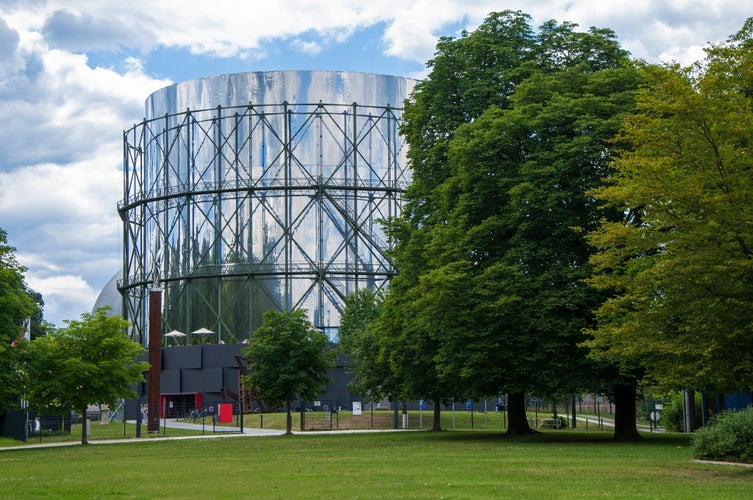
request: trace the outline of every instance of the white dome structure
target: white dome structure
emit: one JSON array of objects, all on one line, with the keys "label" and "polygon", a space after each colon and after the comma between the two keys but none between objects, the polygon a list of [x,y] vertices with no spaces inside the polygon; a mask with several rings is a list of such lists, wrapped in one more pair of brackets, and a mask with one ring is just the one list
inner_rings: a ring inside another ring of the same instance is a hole
[{"label": "white dome structure", "polygon": [[119,281],[121,277],[121,273],[119,270],[105,285],[98,296],[92,308],[92,313],[98,309],[104,307],[110,307],[110,315],[122,315],[122,297],[117,287]]}]

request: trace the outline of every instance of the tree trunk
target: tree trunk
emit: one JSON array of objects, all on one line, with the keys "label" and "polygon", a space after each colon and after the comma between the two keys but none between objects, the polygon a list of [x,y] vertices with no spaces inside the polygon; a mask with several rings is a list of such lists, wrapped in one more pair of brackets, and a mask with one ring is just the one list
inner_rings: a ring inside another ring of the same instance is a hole
[{"label": "tree trunk", "polygon": [[615,441],[626,442],[635,441],[641,438],[636,425],[636,411],[637,389],[635,384],[620,384],[613,386],[613,392],[615,407],[615,425],[613,438]]},{"label": "tree trunk", "polygon": [[534,433],[535,431],[529,426],[526,413],[525,398],[525,393],[522,392],[508,394],[508,421],[507,434],[512,435],[522,435]]},{"label": "tree trunk", "polygon": [[87,445],[88,443],[86,415],[87,406],[85,405],[83,406],[82,415],[82,437],[81,444],[83,445]]},{"label": "tree trunk", "polygon": [[685,388],[682,393],[683,395],[683,412],[684,416],[683,427],[685,433],[693,433],[696,429],[696,421],[695,417],[696,413],[695,399],[695,395],[694,391]]},{"label": "tree trunk", "polygon": [[441,431],[441,422],[440,418],[441,414],[441,403],[439,399],[435,399],[433,402],[434,406],[433,412],[433,416],[432,431]]},{"label": "tree trunk", "polygon": [[286,434],[290,435],[291,433],[292,435],[292,423],[291,402],[287,400],[286,407],[287,411],[286,412]]}]

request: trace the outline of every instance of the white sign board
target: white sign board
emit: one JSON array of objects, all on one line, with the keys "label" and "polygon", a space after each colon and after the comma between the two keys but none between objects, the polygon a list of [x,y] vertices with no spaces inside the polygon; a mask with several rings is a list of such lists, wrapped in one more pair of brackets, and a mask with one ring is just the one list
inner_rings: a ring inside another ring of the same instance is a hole
[{"label": "white sign board", "polygon": [[353,402],[352,414],[355,416],[360,416],[362,411],[362,403],[360,402]]}]

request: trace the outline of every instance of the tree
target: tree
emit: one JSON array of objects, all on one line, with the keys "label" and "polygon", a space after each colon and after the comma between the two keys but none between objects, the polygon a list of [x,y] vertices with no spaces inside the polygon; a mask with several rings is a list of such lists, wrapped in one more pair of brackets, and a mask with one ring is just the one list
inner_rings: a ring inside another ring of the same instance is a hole
[{"label": "tree", "polygon": [[741,31],[726,42],[708,49],[705,61],[684,68],[676,64],[644,68],[649,84],[639,95],[637,112],[626,120],[622,138],[630,147],[616,160],[616,171],[609,184],[592,193],[608,207],[624,214],[620,221],[606,222],[589,237],[598,250],[591,259],[598,272],[592,285],[613,295],[598,309],[598,323],[591,346],[611,355],[640,359],[653,379],[663,388],[714,391],[737,390],[753,386],[753,308],[753,229],[750,222],[753,217],[753,166],[750,160],[753,133],[753,19],[748,19]]},{"label": "tree", "polygon": [[[436,358],[441,351],[453,351],[443,347],[452,336],[463,308],[449,297],[450,303],[440,316],[432,314],[438,308],[432,308],[424,314],[416,315],[418,300],[429,305],[438,303],[430,299],[431,291],[441,293],[442,288],[435,285],[442,279],[443,270],[431,277],[429,273],[442,267],[449,259],[437,260],[436,251],[442,244],[430,244],[442,239],[435,232],[444,233],[443,226],[449,215],[444,184],[453,175],[448,159],[449,146],[459,126],[478,119],[489,106],[506,107],[516,87],[535,66],[535,37],[529,23],[530,17],[520,12],[505,11],[490,14],[482,25],[472,33],[463,32],[459,39],[446,37],[439,40],[435,56],[428,64],[431,69],[429,76],[417,85],[412,98],[406,102],[401,130],[409,145],[408,156],[412,172],[412,181],[405,195],[406,203],[399,219],[391,221],[388,233],[395,243],[394,258],[399,274],[391,283],[385,310],[386,327],[389,332],[394,368],[403,370],[407,382],[417,381],[408,372],[414,366],[422,384],[415,389],[429,390],[447,397],[461,392],[455,388],[442,388],[443,381],[460,380],[453,368],[456,364],[439,364]],[[437,318],[449,318],[452,324],[440,323]],[[465,297],[461,294],[454,299]]]},{"label": "tree", "polygon": [[[459,125],[476,120],[491,104],[505,109],[518,83],[525,78],[535,64],[535,37],[529,24],[530,16],[509,10],[490,14],[473,33],[463,32],[460,38],[444,37],[438,42],[434,58],[426,64],[431,70],[427,78],[417,84],[413,95],[405,104],[401,131],[410,147],[407,154],[412,172],[412,180],[406,194],[407,203],[400,218],[411,226],[409,236],[415,234],[421,222],[432,224],[434,220],[440,220],[435,191],[451,174],[447,157],[449,145]],[[398,250],[402,245],[411,246],[404,238],[398,240]]]},{"label": "tree", "polygon": [[332,380],[328,373],[334,366],[336,355],[334,350],[327,351],[328,340],[326,334],[316,329],[307,318],[305,309],[279,312],[269,309],[264,313],[262,326],[255,331],[248,346],[243,351],[244,355],[251,360],[249,364],[250,372],[246,377],[245,383],[259,394],[260,398],[270,406],[283,402],[286,406],[287,416],[286,433],[290,434],[292,430],[291,403],[295,398],[312,399]]},{"label": "tree", "polygon": [[[99,308],[93,314],[83,313],[80,320],[65,321],[66,326],[30,342],[27,360],[25,365],[28,389],[27,397],[31,408],[40,412],[64,414],[70,411],[80,411],[83,419],[89,404],[106,404],[114,406],[118,399],[134,397],[133,385],[144,380],[144,374],[148,369],[148,362],[137,362],[137,358],[144,353],[141,345],[129,339],[126,330],[129,323],[119,316],[108,316],[106,308]],[[82,444],[87,444],[86,428],[82,425]]]},{"label": "tree", "polygon": [[385,397],[395,398],[396,392],[393,377],[382,349],[384,343],[380,336],[381,332],[377,323],[381,310],[383,298],[369,289],[363,288],[346,297],[340,320],[339,339],[339,348],[348,358],[348,372],[355,376],[348,386],[349,392],[363,395],[366,401],[377,401]]},{"label": "tree", "polygon": [[19,364],[19,343],[23,343],[24,324],[40,310],[34,299],[35,295],[27,286],[24,279],[25,268],[17,262],[14,255],[15,249],[7,244],[7,233],[0,227],[0,414],[12,408],[18,408],[23,395],[22,373]]},{"label": "tree", "polygon": [[[460,363],[454,370],[496,385],[510,394],[511,432],[526,432],[523,398],[526,389],[548,397],[571,394],[592,382],[593,368],[585,358],[583,330],[592,322],[592,312],[603,296],[581,283],[591,274],[588,259],[591,250],[583,231],[596,226],[600,217],[586,190],[600,183],[609,170],[610,140],[618,130],[620,114],[632,108],[631,96],[637,84],[637,71],[618,59],[612,68],[593,72],[582,67],[565,68],[556,73],[535,75],[519,85],[508,109],[491,108],[473,123],[459,128],[450,146],[450,163],[454,168],[454,176],[446,182],[451,214],[446,227],[452,236],[443,238],[445,258],[453,268],[465,261],[465,270],[457,277],[464,282],[474,310],[474,328],[460,328],[450,338],[450,362]],[[457,352],[467,352],[470,356],[457,356]],[[490,391],[494,386],[476,389]]]},{"label": "tree", "polygon": [[619,127],[619,115],[630,109],[637,79],[626,52],[620,49],[611,31],[592,28],[586,33],[576,33],[574,24],[546,22],[535,36],[524,13],[507,11],[490,15],[480,29],[457,40],[440,40],[429,78],[419,85],[404,114],[413,181],[406,195],[407,204],[399,221],[393,221],[391,235],[396,242],[395,261],[400,274],[393,281],[386,301],[397,303],[398,316],[413,324],[412,343],[421,347],[442,380],[460,380],[454,392],[489,397],[506,390],[510,395],[510,434],[531,432],[525,417],[525,393],[532,390],[544,396],[575,389],[587,382],[583,329],[592,321],[592,309],[599,304],[600,294],[581,283],[589,274],[589,247],[583,232],[598,223],[598,214],[587,190],[599,184],[608,170],[611,152],[609,143]]},{"label": "tree", "polygon": [[433,330],[435,324],[422,308],[426,301],[419,293],[411,292],[413,300],[402,301],[399,279],[395,279],[391,286],[391,292],[387,296],[377,326],[382,334],[382,349],[398,389],[399,398],[404,402],[408,400],[427,399],[433,403],[432,431],[441,431],[441,405],[449,403],[460,398],[461,393],[454,374],[447,375],[438,364],[437,357],[444,331]]}]

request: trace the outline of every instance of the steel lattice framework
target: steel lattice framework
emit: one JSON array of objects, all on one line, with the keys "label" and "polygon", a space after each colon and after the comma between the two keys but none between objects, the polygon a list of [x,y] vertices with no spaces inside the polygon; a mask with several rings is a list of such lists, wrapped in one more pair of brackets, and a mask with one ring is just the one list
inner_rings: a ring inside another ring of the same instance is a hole
[{"label": "steel lattice framework", "polygon": [[282,102],[274,104],[251,104],[186,111],[149,119],[124,132],[124,200],[117,206],[123,223],[123,275],[118,287],[123,297],[123,316],[133,324],[132,338],[146,344],[148,289],[156,284],[163,288],[163,328],[188,332],[204,325],[215,332],[218,340],[238,340],[246,338],[260,325],[263,311],[306,308],[314,324],[335,338],[344,297],[361,286],[380,290],[396,272],[387,254],[390,245],[378,221],[399,214],[402,194],[408,183],[403,140],[398,133],[400,109],[389,106]]}]

